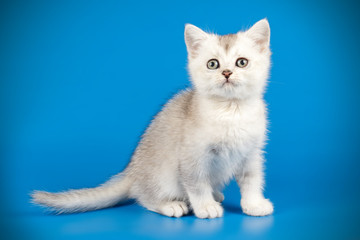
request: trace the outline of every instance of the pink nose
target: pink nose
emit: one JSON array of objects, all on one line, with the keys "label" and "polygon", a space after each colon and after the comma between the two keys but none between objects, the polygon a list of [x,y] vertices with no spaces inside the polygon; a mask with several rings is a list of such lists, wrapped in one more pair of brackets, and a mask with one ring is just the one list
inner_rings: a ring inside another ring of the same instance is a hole
[{"label": "pink nose", "polygon": [[228,79],[232,73],[230,70],[224,70],[222,73],[225,77],[226,78]]}]

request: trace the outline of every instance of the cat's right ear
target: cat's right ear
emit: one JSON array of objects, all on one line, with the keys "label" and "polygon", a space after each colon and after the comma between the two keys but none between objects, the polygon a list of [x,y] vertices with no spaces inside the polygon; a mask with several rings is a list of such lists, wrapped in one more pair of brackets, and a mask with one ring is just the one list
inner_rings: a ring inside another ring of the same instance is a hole
[{"label": "cat's right ear", "polygon": [[199,48],[202,43],[208,36],[209,35],[199,28],[191,24],[186,24],[185,26],[185,30],[184,35],[188,53],[191,57],[195,57],[197,54]]}]

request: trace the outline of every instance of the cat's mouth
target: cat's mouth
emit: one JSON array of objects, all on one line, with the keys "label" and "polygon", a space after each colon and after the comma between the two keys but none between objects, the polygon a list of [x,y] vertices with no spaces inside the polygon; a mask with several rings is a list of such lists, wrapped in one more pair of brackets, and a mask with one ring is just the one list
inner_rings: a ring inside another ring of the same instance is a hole
[{"label": "cat's mouth", "polygon": [[235,84],[232,79],[226,78],[227,79],[223,79],[223,83],[222,83],[221,87],[228,86],[235,86]]}]

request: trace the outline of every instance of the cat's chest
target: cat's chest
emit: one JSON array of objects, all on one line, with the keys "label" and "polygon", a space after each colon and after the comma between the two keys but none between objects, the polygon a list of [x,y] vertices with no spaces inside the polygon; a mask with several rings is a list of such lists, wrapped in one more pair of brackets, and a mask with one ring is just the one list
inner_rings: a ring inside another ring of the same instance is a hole
[{"label": "cat's chest", "polygon": [[234,105],[223,109],[219,108],[208,112],[206,127],[206,134],[209,141],[214,147],[214,151],[220,154],[234,154],[238,153],[243,154],[261,145],[264,139],[266,123],[265,112],[261,105],[240,106]]}]

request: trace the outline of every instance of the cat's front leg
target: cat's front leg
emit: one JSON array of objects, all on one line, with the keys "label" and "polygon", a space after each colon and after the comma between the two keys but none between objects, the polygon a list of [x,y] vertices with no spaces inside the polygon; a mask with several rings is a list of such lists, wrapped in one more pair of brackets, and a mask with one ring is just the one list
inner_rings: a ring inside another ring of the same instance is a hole
[{"label": "cat's front leg", "polygon": [[224,193],[222,193],[219,191],[215,190],[213,193],[213,196],[215,200],[216,201],[220,203],[221,203],[223,202],[225,198],[223,194]]},{"label": "cat's front leg", "polygon": [[210,176],[206,172],[205,174],[206,169],[202,168],[200,163],[198,166],[191,166],[187,165],[183,167],[181,173],[183,185],[187,194],[189,200],[194,213],[198,218],[215,218],[223,216],[223,209],[220,203],[214,200],[213,191],[211,184]]},{"label": "cat's front leg", "polygon": [[199,218],[213,218],[222,217],[223,215],[223,209],[220,203],[216,201],[215,200],[212,193],[212,189],[210,185],[204,182],[200,183],[195,183],[196,186],[189,187],[186,189],[187,191],[188,196],[195,215]]},{"label": "cat's front leg", "polygon": [[241,196],[241,206],[244,213],[248,215],[255,216],[262,216],[269,215],[273,213],[273,205],[270,200],[265,198],[263,194],[264,177],[263,168],[263,162],[264,162],[262,154],[256,153],[246,160],[243,166],[241,173],[237,174],[236,177],[237,182],[240,188]]}]

